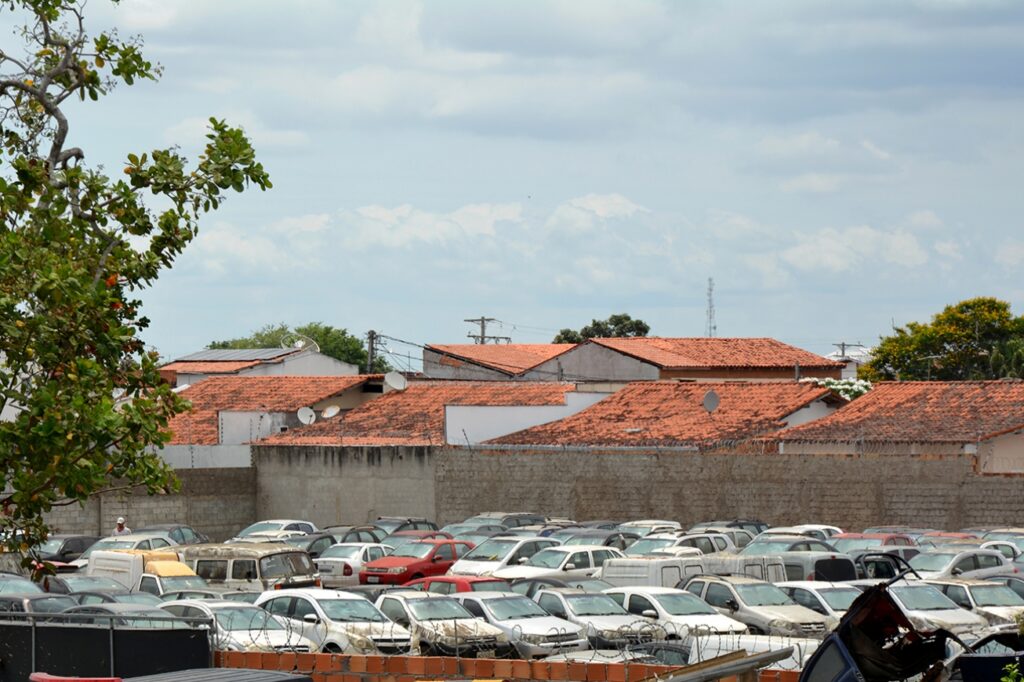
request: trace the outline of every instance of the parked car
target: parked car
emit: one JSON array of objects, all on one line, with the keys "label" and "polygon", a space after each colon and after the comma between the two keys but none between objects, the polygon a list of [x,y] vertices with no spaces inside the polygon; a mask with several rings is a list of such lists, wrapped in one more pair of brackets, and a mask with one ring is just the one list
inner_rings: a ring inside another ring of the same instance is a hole
[{"label": "parked car", "polygon": [[55,594],[66,594],[84,591],[123,591],[126,587],[121,583],[109,577],[103,576],[90,576],[79,573],[66,573],[62,574],[43,576],[40,584],[45,591]]},{"label": "parked car", "polygon": [[132,603],[104,603],[70,607],[64,610],[61,614],[77,616],[71,622],[82,625],[93,625],[108,628],[112,625],[122,628],[143,629],[183,629],[189,627],[186,623],[177,620],[161,608],[152,606]]},{"label": "parked car", "polygon": [[383,530],[388,534],[409,530],[419,530],[434,531],[438,530],[438,526],[433,522],[421,517],[402,517],[380,516],[373,523],[374,526]]},{"label": "parked car", "polygon": [[[158,598],[161,603],[165,602],[196,599],[205,599],[222,600],[233,593],[232,591],[219,589],[206,588],[204,589],[184,589],[165,592]],[[263,592],[251,593],[255,595],[251,601],[255,601]]]},{"label": "parked car", "polygon": [[631,645],[665,638],[664,631],[629,613],[606,593],[587,593],[571,588],[547,588],[538,591],[533,598],[547,613],[554,617],[569,621],[584,628],[591,647],[597,649],[623,649]]},{"label": "parked car", "polygon": [[338,542],[335,536],[331,533],[319,532],[290,537],[285,539],[285,543],[307,552],[312,559],[317,559],[325,550]]},{"label": "parked car", "polygon": [[528,659],[572,651],[579,651],[590,648],[584,627],[550,615],[534,601],[519,594],[507,592],[490,592],[480,593],[460,592],[454,596],[468,611],[478,618],[502,630],[516,649],[520,657]]},{"label": "parked car", "polygon": [[360,584],[401,584],[418,578],[435,575],[443,575],[459,557],[466,553],[474,547],[468,543],[449,540],[425,540],[408,544],[398,548],[392,554],[364,564],[359,574]]},{"label": "parked car", "polygon": [[42,586],[23,576],[10,573],[0,573],[0,595],[5,594],[19,594],[44,593],[45,591]]},{"label": "parked car", "polygon": [[146,534],[152,532],[168,535],[177,545],[201,544],[211,542],[208,536],[195,530],[190,526],[182,524],[154,524],[141,528],[137,529],[133,532],[140,534]]},{"label": "parked car", "polygon": [[980,535],[986,540],[1001,540],[1011,542],[1022,551],[1024,551],[1024,528],[1011,528],[998,528],[990,530]]},{"label": "parked car", "polygon": [[373,544],[380,543],[387,534],[383,529],[368,525],[363,525],[359,526],[328,526],[321,530],[331,533],[336,539],[336,544],[362,543]]},{"label": "parked car", "polygon": [[794,602],[822,615],[841,619],[855,599],[860,596],[861,591],[846,584],[822,581],[792,581],[777,584]]},{"label": "parked car", "polygon": [[721,613],[746,624],[752,633],[787,636],[821,638],[838,623],[837,619],[817,613],[799,605],[778,587],[770,583],[750,578],[735,576],[698,576],[689,580],[685,587],[686,591],[695,594]]},{"label": "parked car", "polygon": [[208,587],[206,581],[195,574],[191,567],[177,560],[177,555],[172,552],[145,552],[97,551],[91,557],[85,574],[94,577],[108,577],[118,581],[128,590],[147,592],[158,596],[167,590],[192,588],[197,589]]},{"label": "parked car", "polygon": [[317,649],[311,640],[286,626],[282,621],[265,610],[254,605],[225,600],[183,600],[164,603],[160,608],[166,613],[181,617],[209,619],[212,623],[211,636],[213,649],[226,651],[295,652],[309,652]]},{"label": "parked car", "polygon": [[588,528],[604,530],[613,530],[617,528],[620,522],[609,520],[590,520],[588,521],[581,521],[577,522],[578,526],[584,528]]},{"label": "parked car", "polygon": [[737,548],[728,535],[720,533],[679,534],[675,533],[656,533],[645,536],[626,549],[624,553],[628,556],[649,556],[661,551],[677,547],[691,547],[697,549],[704,554],[709,554],[722,551],[729,552],[735,552]]},{"label": "parked car", "polygon": [[989,576],[982,579],[987,581],[999,583],[1009,587],[1020,596],[1024,598],[1024,574],[1015,574],[1011,575],[1001,575]]},{"label": "parked car", "polygon": [[665,631],[667,639],[687,638],[696,634],[721,633],[743,634],[749,632],[746,625],[730,617],[721,614],[695,595],[680,589],[661,587],[617,587],[604,592],[634,616],[649,620]]},{"label": "parked car", "polygon": [[437,530],[403,530],[387,535],[381,543],[387,545],[395,549],[403,545],[422,540],[439,539],[452,539],[451,535],[445,532]]},{"label": "parked car", "polygon": [[212,586],[246,590],[261,589],[276,589],[288,587],[313,587],[318,585],[319,577],[312,561],[307,553],[284,543],[279,544],[261,543],[194,545],[182,547],[179,553],[183,561]]},{"label": "parked car", "polygon": [[21,594],[15,594],[6,593],[0,595],[0,620],[12,618],[9,614],[43,613],[50,614],[62,612],[77,605],[77,601],[66,595],[57,595],[41,593]]},{"label": "parked car", "polygon": [[459,523],[449,524],[441,528],[440,530],[447,533],[453,538],[463,534],[499,533],[508,529],[504,525],[493,523],[464,523]]},{"label": "parked car", "polygon": [[769,528],[769,524],[763,521],[751,519],[734,519],[730,520],[717,520],[699,523],[691,527],[688,531],[690,533],[697,533],[702,532],[712,527],[739,528],[746,530],[755,536]]},{"label": "parked car", "polygon": [[[755,534],[743,528],[736,527],[732,528],[723,526],[711,526],[703,529],[702,532],[707,533],[723,534],[730,538],[737,551],[751,542],[754,538]],[[694,531],[687,531],[691,535]]]},{"label": "parked car", "polygon": [[510,586],[508,581],[493,577],[479,576],[443,575],[422,578],[408,582],[403,587],[410,589],[415,589],[440,594],[447,594],[469,592],[504,592],[509,590]]},{"label": "parked car", "polygon": [[87,605],[109,603],[126,603],[158,607],[162,602],[161,598],[146,592],[134,592],[126,590],[122,591],[85,591],[68,594],[78,605]]},{"label": "parked car", "polygon": [[168,535],[155,531],[147,534],[133,534],[107,537],[97,541],[87,548],[78,558],[67,563],[73,566],[80,568],[87,566],[92,553],[98,551],[123,550],[129,549],[134,550],[156,550],[171,547],[176,544]]},{"label": "parked car", "polygon": [[909,547],[917,544],[909,535],[891,533],[841,533],[831,537],[827,542],[838,551],[846,553],[859,549],[875,548],[881,546],[887,546]]},{"label": "parked car", "polygon": [[317,527],[312,522],[295,519],[271,519],[256,522],[239,531],[232,539],[245,537],[253,533],[271,531],[298,531],[304,533],[313,533],[318,531]]},{"label": "parked car", "polygon": [[528,597],[532,599],[539,590],[550,588],[570,588],[589,593],[600,593],[615,586],[606,581],[594,578],[570,579],[564,579],[548,577],[519,579],[511,582],[510,589],[511,591]]},{"label": "parked car", "polygon": [[502,630],[476,618],[457,601],[449,597],[420,591],[398,590],[381,596],[376,603],[377,608],[394,622],[409,630],[420,643],[420,651],[422,655],[494,658],[507,656],[513,649],[508,637]]},{"label": "parked car", "polygon": [[923,551],[909,560],[909,565],[923,578],[937,579],[958,577],[965,578],[984,578],[988,576],[1020,572],[1001,553],[995,550],[974,549],[962,551],[952,551],[941,549]]},{"label": "parked car", "polygon": [[961,608],[971,611],[982,616],[992,625],[1006,625],[1014,623],[1019,616],[1024,613],[1024,599],[1008,586],[983,580],[961,579],[946,579],[944,580],[926,580],[927,583],[936,587],[947,597]]},{"label": "parked car", "polygon": [[395,655],[409,653],[412,645],[409,631],[386,618],[373,604],[358,596],[340,591],[317,589],[298,589],[284,591],[266,592],[256,601],[256,605],[283,620],[291,628],[311,640],[321,651],[329,653]]},{"label": "parked car", "polygon": [[745,555],[774,555],[783,552],[814,551],[837,553],[836,548],[826,542],[804,536],[794,535],[773,535],[761,534],[738,553]]},{"label": "parked car", "polygon": [[91,545],[100,540],[99,536],[83,535],[54,534],[49,536],[46,541],[31,549],[31,554],[39,560],[44,561],[69,563],[79,558]]},{"label": "parked car", "polygon": [[957,635],[978,635],[989,627],[988,621],[983,617],[959,607],[934,586],[917,582],[900,581],[888,587],[888,592],[906,614],[914,626],[921,630],[930,631],[942,628]]},{"label": "parked car", "polygon": [[383,545],[375,543],[344,543],[333,545],[324,550],[314,561],[320,575],[322,586],[327,587],[341,587],[359,584],[359,572],[366,563],[382,558],[387,555],[388,551]]},{"label": "parked car", "polygon": [[592,577],[608,559],[624,557],[622,552],[611,547],[582,545],[574,546],[561,545],[541,550],[519,566],[512,566],[498,570],[493,573],[495,577],[511,580],[522,578],[550,576],[566,576],[572,578]]},{"label": "parked car", "polygon": [[517,566],[525,562],[542,549],[558,546],[558,542],[550,538],[530,537],[523,538],[507,537],[493,537],[475,547],[463,556],[451,566],[450,573],[456,575],[469,575],[484,576],[491,575],[496,571],[511,566]]},{"label": "parked car", "polygon": [[645,519],[626,522],[619,525],[616,530],[624,532],[635,534],[641,537],[657,532],[666,531],[672,531],[681,529],[681,524],[675,521],[654,519]]},{"label": "parked car", "polygon": [[463,523],[493,524],[502,525],[509,529],[521,526],[525,526],[537,524],[542,524],[546,522],[546,517],[540,514],[528,512],[486,512],[466,519]]},{"label": "parked car", "polygon": [[843,533],[843,530],[835,526],[819,524],[800,524],[791,526],[769,528],[762,531],[761,535],[799,535],[825,541],[828,541],[832,536]]}]

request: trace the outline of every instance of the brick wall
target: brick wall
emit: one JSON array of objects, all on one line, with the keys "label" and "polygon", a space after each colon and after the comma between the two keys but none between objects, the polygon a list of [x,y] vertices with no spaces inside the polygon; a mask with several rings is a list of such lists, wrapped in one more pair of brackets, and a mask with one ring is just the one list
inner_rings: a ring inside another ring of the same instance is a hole
[{"label": "brick wall", "polygon": [[54,532],[108,535],[113,530],[117,516],[125,516],[128,527],[139,528],[156,523],[185,523],[209,535],[213,541],[222,541],[256,519],[256,472],[253,468],[182,469],[176,471],[182,485],[180,493],[168,495],[147,495],[145,489],[140,487],[127,492],[109,493],[92,498],[83,506],[73,505],[54,509],[45,516]]},{"label": "brick wall", "polygon": [[961,455],[889,455],[867,454],[832,456],[811,455],[698,453],[661,450],[606,451],[451,448],[439,451],[434,458],[438,523],[457,521],[484,510],[528,510],[580,519],[599,518],[622,519],[665,518],[687,523],[718,518],[755,517],[777,524],[816,521],[856,529],[878,524],[906,524],[953,529],[975,525],[1019,525],[1024,517],[1024,477],[976,475],[973,457]]}]

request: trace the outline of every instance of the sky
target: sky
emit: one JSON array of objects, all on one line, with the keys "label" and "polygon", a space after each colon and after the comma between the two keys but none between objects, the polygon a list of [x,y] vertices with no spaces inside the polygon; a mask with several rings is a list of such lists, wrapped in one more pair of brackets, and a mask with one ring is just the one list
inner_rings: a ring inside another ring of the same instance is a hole
[{"label": "sky", "polygon": [[[206,217],[188,251],[141,297],[152,324],[143,338],[170,359],[272,323],[324,322],[363,336],[369,329],[414,343],[469,343],[467,318],[494,317],[488,331],[524,343],[547,343],[557,330],[623,312],[645,320],[657,336],[704,336],[708,278],[713,278],[718,336],[769,336],[824,354],[840,341],[870,345],[897,325],[928,318],[947,304],[978,295],[1000,296],[1024,313],[1021,176],[1024,169],[1024,4],[1007,0],[880,0],[737,2],[550,1],[524,2],[196,1],[126,0],[116,7],[94,0],[86,6],[87,24],[145,37],[145,54],[165,69],[160,82],[116,89],[106,99],[73,108],[70,143],[84,148],[87,161],[118,170],[127,154],[175,145],[195,158],[211,115],[244,127],[275,188],[232,196],[220,211]],[[390,341],[393,365],[418,367],[419,347]]]}]

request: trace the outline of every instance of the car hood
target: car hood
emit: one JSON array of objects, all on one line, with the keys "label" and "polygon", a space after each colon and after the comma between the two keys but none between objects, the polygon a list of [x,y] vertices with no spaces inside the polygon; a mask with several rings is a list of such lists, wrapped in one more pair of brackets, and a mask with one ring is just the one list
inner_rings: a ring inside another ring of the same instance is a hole
[{"label": "car hood", "polygon": [[976,607],[975,612],[988,620],[992,625],[999,625],[1013,623],[1018,615],[1024,612],[1024,607],[1020,606],[1008,606],[994,607]]},{"label": "car hood", "polygon": [[494,577],[510,580],[526,578],[545,577],[555,576],[562,573],[562,570],[541,567],[527,566],[516,566],[512,567],[506,567],[493,572]]},{"label": "car hood", "polygon": [[771,620],[780,619],[791,622],[802,623],[828,623],[832,619],[800,605],[777,605],[775,606],[767,606],[747,607],[750,611],[756,614],[764,616]]},{"label": "car hood", "polygon": [[240,649],[250,651],[257,651],[272,652],[284,647],[308,647],[307,651],[315,651],[316,647],[311,641],[295,632],[290,632],[286,630],[249,630],[225,632],[223,637],[222,644],[230,642]]},{"label": "car hood", "polygon": [[512,639],[518,639],[520,634],[535,635],[574,634],[582,635],[584,628],[577,624],[552,616],[505,620],[497,622],[497,626],[514,635]]},{"label": "car hood", "polygon": [[647,621],[638,620],[637,616],[629,615],[611,615],[609,616],[574,616],[574,619],[579,622],[590,626],[598,630],[637,630],[651,627],[651,624]]},{"label": "car hood", "polygon": [[429,641],[438,638],[449,640],[482,637],[499,637],[502,641],[506,641],[507,637],[501,629],[477,619],[464,619],[453,620],[417,621],[412,627],[414,632]]},{"label": "car hood", "polygon": [[459,575],[488,576],[500,569],[504,567],[503,561],[487,561],[465,560],[458,560],[453,564],[449,570],[450,574]]},{"label": "car hood", "polygon": [[988,622],[984,617],[960,608],[954,609],[924,610],[916,610],[907,612],[913,617],[927,622],[955,633],[959,633],[988,627]]},{"label": "car hood", "polygon": [[666,630],[671,630],[678,633],[689,632],[736,633],[742,633],[747,631],[746,625],[732,618],[719,614],[698,614],[696,615],[686,615],[672,616],[666,620],[659,620],[656,624],[664,626]]},{"label": "car hood", "polygon": [[353,647],[362,651],[373,652],[376,648],[375,642],[379,640],[405,640],[411,638],[411,633],[405,628],[394,623],[339,622],[333,620],[330,625],[330,629],[345,636]]},{"label": "car hood", "polygon": [[363,565],[363,568],[385,568],[409,566],[414,564],[423,562],[424,559],[413,557],[401,557],[388,556],[373,561]]}]

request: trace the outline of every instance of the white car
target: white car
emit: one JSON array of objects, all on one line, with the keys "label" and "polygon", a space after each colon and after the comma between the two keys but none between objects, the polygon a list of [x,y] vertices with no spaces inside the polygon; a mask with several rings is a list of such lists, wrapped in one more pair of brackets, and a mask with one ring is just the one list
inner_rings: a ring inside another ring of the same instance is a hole
[{"label": "white car", "polygon": [[761,535],[802,535],[820,540],[827,541],[834,535],[840,534],[844,531],[839,527],[821,524],[800,524],[792,526],[767,528]]},{"label": "white car", "polygon": [[331,587],[354,586],[359,584],[359,572],[364,564],[385,557],[389,552],[389,548],[383,544],[375,543],[343,543],[333,545],[324,550],[314,561],[321,578],[321,584],[325,587]]},{"label": "white car", "polygon": [[568,652],[585,650],[589,648],[587,635],[584,627],[550,615],[534,601],[522,595],[510,592],[466,593],[452,594],[473,615],[504,631],[522,658],[533,658]]},{"label": "white car", "polygon": [[218,600],[181,600],[167,603],[158,607],[174,615],[193,618],[208,618],[213,620],[212,647],[217,650],[240,651],[277,652],[283,651],[300,652],[315,651],[316,647],[311,640],[290,628],[262,608],[236,601]]},{"label": "white car", "polygon": [[681,524],[675,521],[651,519],[646,519],[627,522],[617,526],[616,530],[624,532],[634,533],[642,537],[656,532],[681,530]]},{"label": "white car", "polygon": [[729,536],[721,533],[697,533],[693,534],[656,533],[645,536],[625,549],[626,556],[648,556],[657,552],[677,547],[691,547],[697,549],[704,554],[709,554],[717,552],[735,552],[737,549]]},{"label": "white car", "polygon": [[427,592],[408,590],[399,590],[385,593],[378,598],[376,606],[388,618],[410,631],[419,642],[421,655],[499,658],[512,653],[513,648],[505,632],[475,617],[458,602],[450,597]]},{"label": "white car", "polygon": [[317,527],[311,522],[303,520],[291,519],[271,519],[256,522],[238,532],[232,539],[243,537],[256,532],[273,531],[297,531],[308,534],[317,532]]},{"label": "white car", "polygon": [[536,553],[520,566],[509,567],[493,572],[494,577],[505,579],[510,581],[523,578],[556,577],[569,579],[589,577],[594,575],[608,559],[625,557],[619,549],[598,545],[551,546]]},{"label": "white car", "polygon": [[934,586],[915,581],[911,582],[902,581],[889,586],[888,592],[903,610],[916,628],[928,631],[942,628],[958,635],[978,635],[989,627],[988,619],[959,607]]},{"label": "white car", "polygon": [[655,641],[665,639],[665,632],[646,620],[629,613],[608,595],[601,593],[587,593],[570,588],[550,588],[537,591],[533,598],[548,614],[584,627],[591,645],[594,649],[610,649],[623,648],[628,645]]},{"label": "white car", "polygon": [[359,595],[326,589],[290,589],[264,592],[255,603],[310,639],[322,652],[353,654],[406,654],[410,652],[411,638],[409,631],[386,618],[374,605]]},{"label": "white car", "polygon": [[700,597],[719,612],[746,624],[752,633],[798,637],[822,638],[838,624],[838,619],[820,614],[797,604],[779,588],[770,583],[751,578],[736,576],[698,576],[689,580],[685,587],[687,591]]},{"label": "white car", "polygon": [[849,585],[824,581],[790,581],[775,584],[780,588],[796,603],[820,614],[841,619],[855,599],[861,595],[861,591]]},{"label": "white car", "polygon": [[922,552],[911,558],[908,563],[922,579],[969,578],[982,578],[1019,572],[1012,562],[996,550],[980,549],[958,550],[935,549]]},{"label": "white car", "polygon": [[749,631],[746,625],[730,617],[720,614],[697,596],[679,589],[664,587],[621,587],[603,591],[628,611],[638,617],[649,619],[665,630],[667,639],[684,638],[697,634],[744,634]]},{"label": "white car", "polygon": [[1024,614],[1024,599],[1008,586],[1004,584],[984,580],[957,579],[925,581],[940,590],[943,594],[960,607],[985,617],[991,625],[998,626],[1014,623],[1018,617]]},{"label": "white car", "polygon": [[68,563],[81,569],[88,565],[91,554],[96,551],[121,550],[153,550],[158,551],[162,550],[175,551],[171,547],[176,546],[172,539],[163,535],[141,534],[127,534],[129,535],[113,536],[103,538],[92,545],[77,559]]},{"label": "white car", "polygon": [[556,540],[542,537],[494,537],[482,542],[455,562],[447,573],[453,575],[488,576],[501,569],[517,566],[524,563],[541,550],[560,545]]}]

